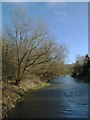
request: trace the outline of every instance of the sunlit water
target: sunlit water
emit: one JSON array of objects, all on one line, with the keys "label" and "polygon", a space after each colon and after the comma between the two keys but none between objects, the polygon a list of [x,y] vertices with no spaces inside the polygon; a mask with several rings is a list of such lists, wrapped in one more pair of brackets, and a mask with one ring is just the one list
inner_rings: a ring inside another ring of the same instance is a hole
[{"label": "sunlit water", "polygon": [[85,83],[77,79],[71,78],[73,77],[65,76],[61,76],[63,77],[58,77],[54,79],[51,81],[51,85],[39,90],[33,92],[28,94],[24,99],[23,102],[17,104],[16,108],[10,113],[9,118],[88,118],[88,83]]}]

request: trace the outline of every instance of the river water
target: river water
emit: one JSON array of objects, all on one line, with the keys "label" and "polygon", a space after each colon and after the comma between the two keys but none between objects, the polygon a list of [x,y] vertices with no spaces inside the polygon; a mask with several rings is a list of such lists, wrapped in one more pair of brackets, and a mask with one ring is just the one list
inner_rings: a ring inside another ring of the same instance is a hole
[{"label": "river water", "polygon": [[25,96],[23,101],[22,102],[17,104],[16,108],[9,114],[9,118],[88,118],[88,83],[86,83],[77,79],[73,78],[69,76],[62,76],[54,79],[50,82],[50,86],[48,86],[33,92]]}]

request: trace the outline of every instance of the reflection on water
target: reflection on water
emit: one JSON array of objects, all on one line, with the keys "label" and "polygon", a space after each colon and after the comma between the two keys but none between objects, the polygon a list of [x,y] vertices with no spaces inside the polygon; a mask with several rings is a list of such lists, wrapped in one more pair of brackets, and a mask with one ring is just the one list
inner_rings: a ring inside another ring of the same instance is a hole
[{"label": "reflection on water", "polygon": [[54,79],[51,81],[51,85],[44,88],[40,90],[38,90],[34,92],[29,94],[30,95],[25,96],[24,101],[18,104],[17,106],[12,112],[9,116],[11,118],[88,118],[88,83],[81,82],[80,83],[78,79],[75,79],[71,77],[67,76],[61,76],[63,77],[58,77]]}]

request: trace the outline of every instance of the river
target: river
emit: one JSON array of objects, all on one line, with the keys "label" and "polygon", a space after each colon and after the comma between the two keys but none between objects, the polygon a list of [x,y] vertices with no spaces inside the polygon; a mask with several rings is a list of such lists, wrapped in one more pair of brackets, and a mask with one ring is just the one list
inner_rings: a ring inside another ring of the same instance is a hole
[{"label": "river", "polygon": [[73,78],[69,76],[60,76],[62,77],[58,77],[52,80],[51,79],[50,86],[48,86],[38,90],[31,93],[31,92],[27,95],[25,96],[23,101],[22,102],[17,104],[16,108],[9,114],[9,118],[88,118],[88,83],[86,83],[77,79]]}]

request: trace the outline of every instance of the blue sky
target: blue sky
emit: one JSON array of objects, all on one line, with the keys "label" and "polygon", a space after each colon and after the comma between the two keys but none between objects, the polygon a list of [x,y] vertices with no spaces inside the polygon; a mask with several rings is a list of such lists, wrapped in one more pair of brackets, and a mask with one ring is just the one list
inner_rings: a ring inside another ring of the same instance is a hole
[{"label": "blue sky", "polygon": [[88,3],[86,2],[53,2],[55,3],[49,2],[45,2],[39,3],[41,2],[29,3],[31,2],[27,3],[24,2],[20,3],[11,3],[7,2],[9,3],[2,3],[2,8],[3,8],[2,12],[3,16],[3,23],[7,23],[10,19],[9,14],[10,10],[11,12],[14,8],[14,6],[22,6],[31,16],[32,17],[36,20],[39,20],[42,16],[45,20],[45,21],[49,27],[50,32],[55,35],[58,44],[61,43],[65,43],[69,50],[69,56],[67,62],[70,63],[74,62],[75,58],[75,57],[77,54],[84,55],[87,53],[88,53]]}]

